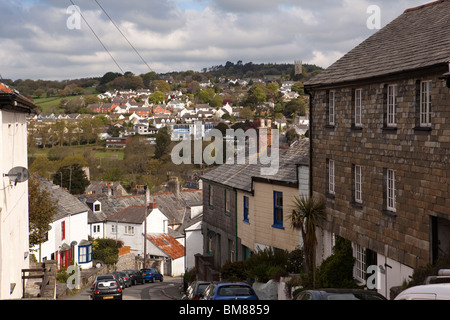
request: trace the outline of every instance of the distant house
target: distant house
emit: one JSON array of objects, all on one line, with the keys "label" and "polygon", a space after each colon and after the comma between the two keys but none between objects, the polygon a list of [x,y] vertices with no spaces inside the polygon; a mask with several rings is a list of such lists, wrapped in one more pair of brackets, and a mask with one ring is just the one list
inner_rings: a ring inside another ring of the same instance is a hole
[{"label": "distant house", "polygon": [[111,137],[106,139],[106,148],[125,148],[127,143],[130,141],[131,141],[131,139],[130,137],[122,138]]},{"label": "distant house", "polygon": [[41,190],[48,192],[52,201],[57,202],[57,212],[50,226],[47,237],[47,241],[32,249],[39,263],[48,260],[56,260],[59,269],[64,269],[73,264],[79,265],[83,269],[88,269],[92,267],[92,256],[93,250],[92,243],[88,241],[89,232],[88,223],[88,215],[89,207],[79,201],[76,197],[49,181],[44,179],[40,179]]},{"label": "distant house", "polygon": [[143,118],[145,118],[149,117],[152,113],[152,108],[148,107],[133,107],[129,108],[129,113],[136,114]]},{"label": "distant house", "polygon": [[153,109],[153,114],[158,115],[171,115],[171,111],[167,109],[166,105],[154,105],[152,111]]},{"label": "distant house", "polygon": [[98,113],[105,114],[114,112],[117,106],[115,103],[101,103],[97,104],[91,104],[86,107],[93,112]]},{"label": "distant house", "polygon": [[0,300],[22,298],[23,293],[22,280],[22,269],[29,269],[29,233],[28,200],[28,182],[14,183],[14,177],[5,176],[14,167],[28,167],[27,140],[27,115],[35,113],[36,107],[33,103],[15,90],[1,83],[0,85],[0,190]]},{"label": "distant house", "polygon": [[173,110],[173,111],[177,112],[185,108],[186,104],[177,99],[172,99],[167,105],[168,108]]}]

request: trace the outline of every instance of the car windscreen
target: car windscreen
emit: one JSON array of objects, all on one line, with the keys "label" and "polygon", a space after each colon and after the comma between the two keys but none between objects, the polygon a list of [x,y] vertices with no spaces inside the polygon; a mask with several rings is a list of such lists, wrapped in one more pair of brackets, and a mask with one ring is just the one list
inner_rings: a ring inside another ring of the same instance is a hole
[{"label": "car windscreen", "polygon": [[219,288],[218,295],[221,296],[249,296],[254,294],[252,289],[250,287],[237,285],[232,285],[228,286],[223,286]]},{"label": "car windscreen", "polygon": [[203,293],[208,286],[210,284],[206,283],[204,284],[199,284],[197,288],[197,293],[199,294]]},{"label": "car windscreen", "polygon": [[114,289],[118,288],[117,282],[115,281],[102,281],[97,284],[97,289],[100,290],[105,290]]}]

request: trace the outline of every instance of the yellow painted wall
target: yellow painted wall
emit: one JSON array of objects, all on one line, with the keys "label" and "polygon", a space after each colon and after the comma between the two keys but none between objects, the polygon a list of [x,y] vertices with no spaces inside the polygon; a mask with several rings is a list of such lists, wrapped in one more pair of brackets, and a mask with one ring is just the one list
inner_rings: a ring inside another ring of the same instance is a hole
[{"label": "yellow painted wall", "polygon": [[[290,251],[295,250],[299,243],[299,231],[293,229],[289,221],[289,217],[292,213],[294,197],[298,197],[298,188],[293,188],[265,183],[254,182],[254,196],[242,192],[238,192],[237,199],[237,212],[238,234],[242,244],[252,250],[255,250],[255,244],[260,244],[281,249]],[[272,226],[274,222],[273,195],[273,191],[283,192],[283,224],[284,230]],[[249,223],[243,222],[243,196],[249,196]]]}]

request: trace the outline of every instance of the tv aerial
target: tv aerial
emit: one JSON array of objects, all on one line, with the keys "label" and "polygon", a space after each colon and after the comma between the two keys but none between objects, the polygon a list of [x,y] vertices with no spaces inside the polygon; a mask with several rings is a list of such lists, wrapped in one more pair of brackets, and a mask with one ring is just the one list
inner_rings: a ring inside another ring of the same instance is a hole
[{"label": "tv aerial", "polygon": [[30,175],[29,170],[23,167],[13,167],[8,173],[3,175],[5,177],[9,177],[11,182],[14,182],[14,186],[16,186],[18,182],[19,183],[24,182],[28,180]]}]

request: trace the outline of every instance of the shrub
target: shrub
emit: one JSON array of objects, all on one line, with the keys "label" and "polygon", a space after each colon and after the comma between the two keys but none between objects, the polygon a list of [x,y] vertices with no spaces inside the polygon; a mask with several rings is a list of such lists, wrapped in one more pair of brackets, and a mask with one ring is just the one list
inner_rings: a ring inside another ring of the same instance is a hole
[{"label": "shrub", "polygon": [[341,238],[337,238],[335,247],[334,248],[334,253],[324,261],[318,270],[317,277],[317,287],[332,288],[356,288],[357,286],[353,278],[353,268],[355,261],[355,259],[352,254],[351,242]]},{"label": "shrub", "polygon": [[223,266],[220,271],[221,273],[221,278],[225,281],[246,281],[249,277],[249,273],[247,272],[246,263],[243,261],[239,261],[235,262],[228,262],[224,265]]}]

